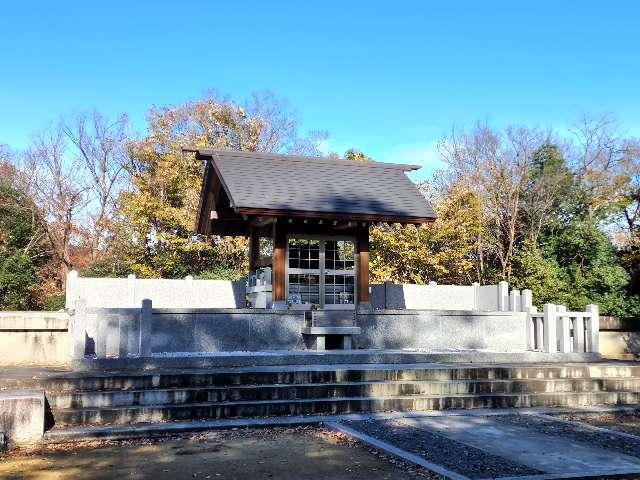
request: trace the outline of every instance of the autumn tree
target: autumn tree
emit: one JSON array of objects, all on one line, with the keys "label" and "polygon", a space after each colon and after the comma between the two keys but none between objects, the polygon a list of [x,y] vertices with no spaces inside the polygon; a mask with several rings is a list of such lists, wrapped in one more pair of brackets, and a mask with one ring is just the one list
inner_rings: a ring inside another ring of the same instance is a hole
[{"label": "autumn tree", "polygon": [[97,111],[91,112],[78,114],[62,121],[61,128],[72,147],[71,154],[75,157],[73,163],[81,167],[85,194],[92,204],[82,225],[78,225],[78,231],[83,237],[83,244],[88,251],[87,262],[94,262],[109,252],[109,248],[114,241],[114,234],[112,227],[117,197],[126,184],[126,145],[129,140],[127,115],[122,114],[112,120]]},{"label": "autumn tree", "polygon": [[34,309],[43,308],[50,293],[49,284],[51,273],[48,268],[50,254],[46,240],[43,222],[33,201],[22,188],[21,173],[15,168],[11,152],[0,145],[0,308],[9,309]]},{"label": "autumn tree", "polygon": [[73,268],[72,248],[78,239],[77,223],[82,212],[89,200],[85,197],[86,188],[81,173],[81,167],[75,158],[69,155],[66,137],[59,124],[35,135],[31,145],[25,154],[25,185],[44,220],[45,232],[58,265],[57,270],[58,284],[63,287],[68,272]]},{"label": "autumn tree", "polygon": [[354,148],[349,148],[345,153],[343,158],[346,160],[350,160],[362,162],[366,162],[371,161],[371,158],[363,153],[363,152],[359,150]]},{"label": "autumn tree", "polygon": [[612,115],[593,116],[583,115],[570,129],[573,139],[567,151],[580,186],[581,202],[580,207],[589,222],[595,222],[624,207],[627,203],[631,181],[630,172],[640,153],[640,143],[621,134],[619,125]]},{"label": "autumn tree", "polygon": [[522,200],[522,232],[523,240],[529,242],[529,246],[537,246],[539,237],[544,229],[548,229],[566,222],[569,217],[574,214],[576,198],[576,181],[575,176],[566,163],[562,149],[555,143],[544,143],[535,149],[531,160],[530,171],[527,182],[523,185]]},{"label": "autumn tree", "polygon": [[45,233],[58,266],[58,285],[63,286],[68,272],[72,269],[85,266],[108,250],[109,224],[114,213],[114,200],[118,195],[122,179],[124,146],[128,139],[126,135],[126,116],[121,116],[112,121],[96,112],[59,120],[34,136],[30,146],[24,153],[21,167],[23,171],[24,187],[32,198],[44,223]]},{"label": "autumn tree", "polygon": [[477,266],[480,278],[490,278],[487,265],[493,255],[498,261],[498,278],[509,280],[512,268],[512,260],[516,250],[522,217],[521,213],[524,188],[530,178],[533,155],[545,136],[540,131],[523,127],[508,127],[503,131],[498,131],[484,124],[477,124],[470,132],[454,131],[440,142],[440,150],[451,183],[474,192],[479,199],[483,220],[484,234],[478,243]]},{"label": "autumn tree", "polygon": [[478,197],[472,191],[453,188],[443,197],[442,201],[434,205],[437,216],[436,222],[419,226],[403,226],[396,224],[371,228],[371,274],[373,281],[391,280],[402,283],[415,283],[422,284],[432,281],[450,284],[468,284],[475,281],[473,253],[476,249],[476,243],[482,231],[481,211]]},{"label": "autumn tree", "polygon": [[286,104],[268,93],[254,95],[242,105],[217,95],[175,106],[150,109],[147,119],[147,133],[144,138],[130,143],[128,168],[133,188],[120,196],[121,212],[135,241],[136,251],[133,269],[142,276],[155,276],[178,277],[222,266],[234,269],[245,269],[245,257],[246,241],[241,238],[201,238],[193,234],[203,170],[201,163],[180,149],[185,146],[254,151],[318,154],[317,147],[323,137],[323,133],[313,132],[304,137],[300,136],[297,116]]}]

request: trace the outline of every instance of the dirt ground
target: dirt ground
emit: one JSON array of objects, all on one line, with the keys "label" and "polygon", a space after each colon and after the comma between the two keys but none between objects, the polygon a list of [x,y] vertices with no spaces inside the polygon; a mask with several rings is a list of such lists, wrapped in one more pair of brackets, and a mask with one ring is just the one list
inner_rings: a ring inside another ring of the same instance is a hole
[{"label": "dirt ground", "polygon": [[109,479],[157,480],[166,479],[280,479],[284,480],[347,479],[377,480],[382,479],[419,479],[440,477],[353,441],[341,434],[319,427],[299,427],[255,430],[216,431],[181,437],[113,442],[92,442],[39,447],[31,450],[13,450],[0,456],[0,479],[48,480],[53,479],[73,480],[90,478],[94,480]]}]

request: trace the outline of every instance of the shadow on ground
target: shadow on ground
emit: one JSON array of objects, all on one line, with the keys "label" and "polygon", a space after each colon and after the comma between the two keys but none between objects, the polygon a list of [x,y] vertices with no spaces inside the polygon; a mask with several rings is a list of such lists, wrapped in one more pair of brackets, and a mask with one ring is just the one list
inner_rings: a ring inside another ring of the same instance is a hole
[{"label": "shadow on ground", "polygon": [[355,479],[372,480],[403,478],[440,478],[420,475],[416,469],[398,466],[398,462],[371,453],[369,449],[358,446],[350,446],[334,438],[330,432],[319,428],[300,427],[285,429],[223,431],[203,433],[186,438],[149,441],[131,441],[106,444],[67,445],[31,452],[13,452],[0,459],[0,478],[34,480],[61,478],[68,480],[91,478],[95,480],[119,478],[138,480],[189,479],[230,479],[275,478],[285,480]]}]

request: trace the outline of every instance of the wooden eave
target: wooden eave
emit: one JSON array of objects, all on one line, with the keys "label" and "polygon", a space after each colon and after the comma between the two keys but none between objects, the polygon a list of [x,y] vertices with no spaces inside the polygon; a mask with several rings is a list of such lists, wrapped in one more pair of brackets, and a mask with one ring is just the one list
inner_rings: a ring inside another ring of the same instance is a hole
[{"label": "wooden eave", "polygon": [[318,219],[328,220],[351,221],[361,221],[371,223],[376,223],[380,222],[387,223],[395,223],[418,224],[429,223],[436,219],[424,217],[396,216],[355,213],[343,213],[287,210],[246,208],[234,208],[235,212],[241,215],[252,216],[264,216]]}]

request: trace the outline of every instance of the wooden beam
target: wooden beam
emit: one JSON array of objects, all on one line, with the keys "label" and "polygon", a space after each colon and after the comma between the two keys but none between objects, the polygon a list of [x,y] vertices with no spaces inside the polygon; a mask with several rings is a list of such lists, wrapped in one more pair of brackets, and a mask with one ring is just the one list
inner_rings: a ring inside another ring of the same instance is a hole
[{"label": "wooden beam", "polygon": [[355,222],[346,222],[340,223],[342,222],[335,222],[333,228],[336,230],[344,230],[349,229],[357,225]]},{"label": "wooden beam", "polygon": [[254,218],[250,221],[250,225],[252,226],[259,227],[264,226],[270,224],[274,222],[274,217],[268,217],[260,216],[255,218]]},{"label": "wooden beam", "polygon": [[394,215],[378,215],[351,213],[311,212],[313,211],[299,211],[275,209],[257,208],[246,208],[234,208],[235,212],[241,215],[259,215],[314,219],[338,220],[349,221],[363,221],[370,222],[381,221],[393,223],[398,222],[417,224],[427,223],[435,221],[435,217],[421,217]]},{"label": "wooden beam", "polygon": [[286,247],[286,223],[273,223],[273,266],[272,289],[272,296],[274,301],[281,300],[286,300],[286,291],[285,287],[286,283],[285,275]]},{"label": "wooden beam", "polygon": [[335,235],[344,235],[355,236],[356,228],[337,228],[326,222],[321,225],[316,223],[309,223],[305,225],[301,222],[295,222],[292,224],[287,226],[287,233],[290,234],[324,235],[328,236]]},{"label": "wooden beam", "polygon": [[248,224],[240,220],[215,220],[211,221],[208,230],[208,235],[233,236],[247,236],[249,232]]},{"label": "wooden beam", "polygon": [[255,227],[251,226],[249,229],[249,270],[253,271],[257,268],[260,257],[259,237],[257,234]]},{"label": "wooden beam", "polygon": [[368,227],[359,226],[357,230],[357,238],[356,238],[358,258],[357,259],[357,302],[360,304],[369,302],[369,231]]}]

